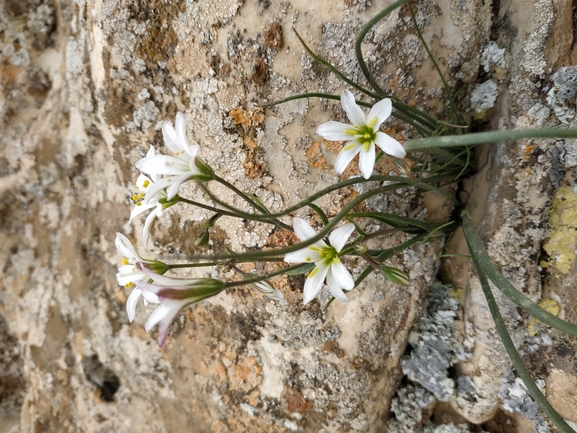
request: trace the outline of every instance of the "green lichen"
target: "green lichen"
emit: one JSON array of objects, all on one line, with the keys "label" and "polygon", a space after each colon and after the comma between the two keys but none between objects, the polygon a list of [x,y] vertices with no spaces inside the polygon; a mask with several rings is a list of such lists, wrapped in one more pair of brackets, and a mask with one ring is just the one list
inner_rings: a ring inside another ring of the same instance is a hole
[{"label": "green lichen", "polygon": [[[575,258],[575,241],[577,237],[577,196],[570,187],[561,187],[558,190],[553,201],[550,216],[552,231],[550,239],[544,246],[545,251],[549,254],[555,267],[563,274],[567,274],[569,271]],[[542,265],[546,266],[552,263],[542,263]]]}]

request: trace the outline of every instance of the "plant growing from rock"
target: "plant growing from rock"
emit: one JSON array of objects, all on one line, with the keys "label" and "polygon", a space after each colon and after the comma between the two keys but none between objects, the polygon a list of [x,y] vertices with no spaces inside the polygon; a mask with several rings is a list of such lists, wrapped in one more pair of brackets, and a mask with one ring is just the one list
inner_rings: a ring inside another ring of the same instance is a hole
[{"label": "plant growing from rock", "polygon": [[[460,203],[443,188],[473,171],[472,150],[475,145],[524,138],[577,138],[576,129],[546,128],[468,133],[469,128],[455,101],[458,92],[453,93],[420,32],[410,0],[398,0],[371,19],[360,32],[355,43],[356,59],[367,84],[356,83],[311,50],[297,32],[297,37],[314,60],[327,68],[351,88],[371,101],[357,100],[347,88],[341,94],[307,93],[292,96],[267,105],[271,106],[293,100],[312,97],[339,100],[351,124],[330,121],[317,127],[317,133],[326,139],[346,142],[335,163],[335,169],[340,175],[358,154],[361,177],[353,177],[334,184],[279,212],[273,213],[255,197],[222,178],[202,160],[200,145],[188,142],[184,113],[177,114],[175,125],[167,121],[162,128],[165,145],[173,155],[157,154],[154,148],[135,166],[142,171],[133,189],[135,205],[130,220],[149,210],[142,237],[147,242],[151,225],[169,206],[192,205],[214,213],[203,226],[195,244],[200,247],[208,245],[211,230],[220,218],[237,218],[276,226],[279,230],[295,233],[300,242],[282,248],[188,256],[189,263],[167,263],[142,258],[125,236],[117,234],[117,247],[126,259],[117,276],[119,283],[133,289],[126,304],[131,322],[139,299],[158,305],[144,326],[148,331],[159,324],[158,344],[164,346],[170,324],[183,308],[232,288],[249,285],[271,299],[282,300],[282,293],[271,284],[270,279],[281,274],[294,275],[309,273],[304,288],[304,304],[314,299],[326,282],[334,300],[348,302],[346,293],[357,288],[371,272],[379,272],[395,284],[410,285],[409,277],[401,270],[387,265],[387,260],[397,253],[417,244],[442,239],[458,227],[454,222],[432,224],[413,218],[377,211],[358,210],[367,200],[392,190],[404,190],[408,195],[420,190],[433,190],[444,196],[453,206],[460,209]],[[371,28],[397,8],[407,4],[417,34],[442,81],[449,105],[448,119],[440,120],[384,91],[363,59],[361,48],[365,36]],[[467,243],[497,330],[518,374],[539,406],[562,432],[574,432],[548,402],[524,365],[509,335],[492,294],[488,279],[518,306],[543,323],[577,337],[577,327],[558,318],[531,301],[505,279],[487,254],[466,210],[460,216]],[[337,190],[366,183],[370,188],[352,199],[333,215],[329,216],[315,201]],[[179,278],[165,274],[177,268],[219,268],[224,271],[233,271],[242,278],[234,281],[221,281],[215,278]],[[400,143],[380,129],[389,116],[405,123],[419,136]],[[408,240],[387,249],[369,249],[365,243],[369,240],[393,232],[404,232]],[[278,269],[263,276],[243,272],[237,265],[248,262],[275,263]],[[246,209],[241,209],[217,196],[210,187],[215,181],[245,201]],[[375,162],[384,157],[393,159],[402,175],[384,176],[373,173]],[[304,219],[290,217],[292,213],[309,207],[323,224],[318,232]],[[184,182],[195,182],[201,193],[193,199],[178,195]],[[364,262],[366,266],[354,280],[346,266],[347,258]],[[368,232],[360,222],[367,219],[387,225],[386,229]],[[361,108],[369,108],[368,116]]]}]

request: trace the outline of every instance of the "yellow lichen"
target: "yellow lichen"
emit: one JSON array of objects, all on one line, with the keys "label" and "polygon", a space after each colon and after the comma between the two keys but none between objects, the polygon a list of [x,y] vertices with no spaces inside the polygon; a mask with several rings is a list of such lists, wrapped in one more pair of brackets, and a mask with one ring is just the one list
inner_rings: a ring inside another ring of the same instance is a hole
[{"label": "yellow lichen", "polygon": [[[538,305],[545,310],[555,316],[559,316],[558,315],[560,311],[560,307],[558,303],[553,299],[545,298],[538,302]],[[528,334],[531,336],[535,336],[538,331],[538,326],[542,323],[537,318],[532,317],[527,326]]]},{"label": "yellow lichen", "polygon": [[544,246],[544,250],[548,253],[557,269],[564,274],[568,273],[575,258],[575,243],[577,236],[577,196],[570,187],[561,187],[558,190],[553,201],[550,216],[552,231],[549,241]]}]

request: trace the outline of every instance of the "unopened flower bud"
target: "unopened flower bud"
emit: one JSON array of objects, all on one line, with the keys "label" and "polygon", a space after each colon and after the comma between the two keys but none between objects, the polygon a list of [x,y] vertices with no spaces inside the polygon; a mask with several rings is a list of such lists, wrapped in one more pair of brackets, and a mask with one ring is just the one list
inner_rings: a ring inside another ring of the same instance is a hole
[{"label": "unopened flower bud", "polygon": [[392,282],[406,287],[410,285],[410,280],[407,274],[397,268],[385,265],[381,265],[380,270],[382,275],[388,280]]},{"label": "unopened flower bud", "polygon": [[409,162],[407,160],[399,158],[394,158],[394,165],[396,169],[402,173],[411,173],[411,166]]},{"label": "unopened flower bud", "polygon": [[200,247],[204,247],[208,244],[210,239],[209,235],[209,231],[207,229],[203,229],[197,239],[195,241],[195,246]]},{"label": "unopened flower bud", "polygon": [[365,254],[368,249],[368,247],[363,243],[358,243],[352,246],[354,250],[357,254],[361,255]]},{"label": "unopened flower bud", "polygon": [[[279,301],[283,301],[284,297],[280,291],[272,286],[266,281],[262,281],[254,283],[250,285],[269,298],[275,300]],[[247,274],[246,277],[251,278],[256,278],[257,276],[253,274]]]}]

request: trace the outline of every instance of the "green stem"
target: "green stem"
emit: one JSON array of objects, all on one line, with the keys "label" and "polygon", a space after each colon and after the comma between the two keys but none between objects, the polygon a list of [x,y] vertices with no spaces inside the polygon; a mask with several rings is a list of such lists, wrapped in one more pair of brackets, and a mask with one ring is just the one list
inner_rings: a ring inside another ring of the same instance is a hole
[{"label": "green stem", "polygon": [[540,128],[536,129],[529,129],[507,130],[496,131],[466,134],[461,135],[443,136],[429,137],[409,140],[404,143],[405,150],[410,151],[425,149],[432,147],[452,147],[474,145],[502,141],[514,140],[526,138],[577,138],[577,129],[555,128]]},{"label": "green stem", "polygon": [[[218,266],[226,264],[226,260],[220,260],[222,261],[217,261],[197,263],[173,264],[167,264],[168,269],[190,268]],[[284,262],[284,257],[271,257],[266,260],[268,262]],[[245,263],[252,262],[252,260],[248,259],[237,259],[233,262],[238,263]],[[159,259],[163,260],[170,259],[175,259],[172,257],[160,256]]]},{"label": "green stem", "polygon": [[364,38],[370,30],[376,24],[393,11],[411,0],[398,0],[383,10],[370,20],[362,29],[359,33],[355,42],[355,54],[360,68],[367,81],[376,92],[380,93],[383,97],[387,97],[387,93],[373,80],[370,72],[363,58],[361,46]]},{"label": "green stem", "polygon": [[283,274],[289,271],[292,271],[297,269],[308,265],[308,263],[299,264],[294,266],[283,268],[271,273],[264,276],[249,279],[245,279],[241,281],[231,282],[226,282],[224,287],[228,288],[241,286],[248,285],[258,282],[262,281],[267,280],[275,276]]},{"label": "green stem", "polygon": [[295,29],[293,29],[297,37],[305,49],[314,60],[326,67],[338,77],[343,81],[353,87],[371,97],[375,99],[380,99],[377,95],[364,88],[353,81],[347,77],[330,63],[314,53],[307,45]]},{"label": "green stem", "polygon": [[577,336],[577,326],[558,318],[545,310],[533,302],[511,284],[507,280],[497,269],[487,253],[480,238],[473,226],[469,213],[465,210],[461,214],[463,229],[469,248],[471,254],[478,262],[483,270],[501,292],[522,309],[543,323],[573,336]]},{"label": "green stem", "polygon": [[216,255],[206,256],[202,255],[194,256],[188,256],[188,260],[234,260],[238,258],[253,259],[257,261],[260,259],[265,259],[270,256],[279,256],[305,248],[326,237],[334,226],[348,214],[353,208],[369,198],[398,188],[398,185],[388,185],[386,186],[377,188],[360,195],[345,205],[332,219],[323,229],[314,236],[304,241],[287,247],[274,250],[254,252],[248,252],[223,255]]},{"label": "green stem", "polygon": [[552,422],[564,433],[576,433],[551,405],[536,384],[518,352],[509,334],[482,268],[478,261],[473,259],[485,297],[495,324],[498,333],[513,364],[518,375],[523,381],[529,393]]},{"label": "green stem", "polygon": [[464,123],[463,119],[456,109],[456,108],[453,102],[453,96],[449,86],[445,79],[443,74],[440,68],[428,46],[422,35],[417,23],[413,7],[409,2],[408,6],[409,6],[414,27],[420,40],[424,47],[438,74],[442,82],[448,99],[450,104],[451,110],[457,119],[460,123]]},{"label": "green stem", "polygon": [[249,204],[262,213],[270,213],[266,208],[262,208],[260,204],[256,202],[247,194],[240,190],[232,184],[215,174],[214,176],[214,180],[221,184],[235,193],[239,196]]}]

